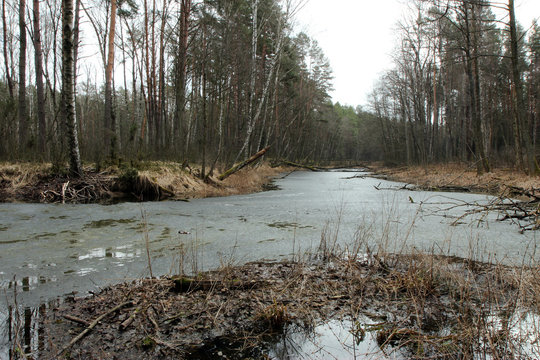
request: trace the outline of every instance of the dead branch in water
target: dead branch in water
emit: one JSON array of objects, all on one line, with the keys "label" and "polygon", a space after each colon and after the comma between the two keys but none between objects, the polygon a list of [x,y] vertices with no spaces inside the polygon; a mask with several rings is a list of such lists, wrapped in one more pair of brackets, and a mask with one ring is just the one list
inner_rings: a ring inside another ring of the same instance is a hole
[{"label": "dead branch in water", "polygon": [[[490,213],[494,213],[498,214],[497,221],[511,221],[520,228],[520,233],[527,231],[540,229],[540,198],[535,196],[524,195],[529,194],[534,195],[535,189],[530,190],[520,189],[522,194],[529,198],[522,200],[511,198],[506,195],[502,195],[493,198],[486,203],[470,202],[453,199],[458,202],[452,203],[447,203],[445,207],[433,211],[435,215],[445,214],[452,210],[463,209],[463,213],[455,218],[451,225],[454,226],[460,224],[467,218],[476,215],[482,219]],[[422,204],[431,204],[426,202]],[[516,194],[514,189],[514,195]]]}]

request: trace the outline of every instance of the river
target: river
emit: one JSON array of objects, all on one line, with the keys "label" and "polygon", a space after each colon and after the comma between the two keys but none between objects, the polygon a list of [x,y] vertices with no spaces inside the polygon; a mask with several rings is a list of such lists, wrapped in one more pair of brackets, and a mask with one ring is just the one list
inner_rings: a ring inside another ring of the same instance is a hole
[{"label": "river", "polygon": [[73,292],[83,296],[107,285],[150,275],[148,252],[153,275],[158,276],[178,273],[181,266],[188,272],[207,270],[225,263],[240,263],[256,260],[278,260],[316,250],[323,235],[328,242],[352,249],[354,244],[362,243],[362,252],[366,248],[405,252],[422,251],[473,258],[477,260],[511,264],[536,263],[540,257],[536,251],[538,240],[535,232],[520,234],[517,226],[509,222],[497,221],[497,214],[479,214],[461,219],[452,225],[468,208],[467,203],[488,204],[493,198],[487,195],[397,190],[402,184],[361,176],[367,174],[350,171],[294,172],[275,180],[278,190],[246,195],[192,200],[188,202],[123,203],[114,205],[80,204],[0,204],[0,321],[6,318],[8,305],[13,304],[15,293],[20,307],[34,307]]}]

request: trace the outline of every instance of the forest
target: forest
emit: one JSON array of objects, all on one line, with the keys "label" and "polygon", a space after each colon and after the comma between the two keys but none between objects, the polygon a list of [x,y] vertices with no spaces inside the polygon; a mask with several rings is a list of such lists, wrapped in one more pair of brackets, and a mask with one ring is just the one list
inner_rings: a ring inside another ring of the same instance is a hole
[{"label": "forest", "polygon": [[516,22],[513,0],[503,3],[480,0],[412,0],[399,25],[393,67],[382,74],[366,107],[343,105],[331,101],[332,69],[317,40],[295,29],[295,17],[304,1],[281,0],[41,0],[2,0],[2,40],[3,62],[0,89],[0,160],[50,162],[60,167],[69,161],[72,174],[81,174],[81,161],[100,165],[150,159],[199,164],[203,178],[218,166],[228,166],[270,146],[272,158],[304,163],[353,162],[382,160],[389,164],[425,164],[458,161],[474,164],[480,174],[494,166],[511,164],[532,174],[539,170],[536,157],[540,94],[540,29],[537,23],[521,25]]}]

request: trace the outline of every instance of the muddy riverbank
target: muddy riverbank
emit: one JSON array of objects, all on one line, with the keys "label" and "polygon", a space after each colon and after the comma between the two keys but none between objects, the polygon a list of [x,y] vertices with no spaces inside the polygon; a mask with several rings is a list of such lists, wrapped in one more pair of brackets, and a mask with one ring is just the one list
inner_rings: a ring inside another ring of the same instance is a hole
[{"label": "muddy riverbank", "polygon": [[[422,358],[475,358],[482,354],[495,358],[533,358],[540,353],[537,337],[540,323],[538,297],[540,283],[537,269],[489,265],[457,258],[426,255],[402,255],[378,254],[324,259],[274,263],[256,262],[238,266],[225,266],[218,270],[199,274],[195,277],[183,277],[139,280],[106,288],[101,292],[85,298],[70,297],[64,304],[50,311],[41,323],[42,347],[29,355],[41,358],[77,358],[94,359],[111,358],[134,359],[183,358],[197,359],[224,358],[314,358],[368,356],[379,359]],[[337,350],[317,343],[317,335],[312,332],[320,325],[336,321],[348,321],[342,335],[336,340],[344,346]],[[314,342],[313,353],[304,354],[306,342]],[[364,345],[367,341],[371,344],[367,351]]]}]

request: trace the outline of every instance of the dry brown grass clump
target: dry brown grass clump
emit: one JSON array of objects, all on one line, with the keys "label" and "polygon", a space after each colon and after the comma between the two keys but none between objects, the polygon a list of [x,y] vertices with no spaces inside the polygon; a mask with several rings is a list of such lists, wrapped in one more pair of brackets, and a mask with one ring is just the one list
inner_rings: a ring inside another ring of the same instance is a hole
[{"label": "dry brown grass clump", "polygon": [[265,163],[258,166],[245,168],[227,178],[223,182],[217,179],[219,174],[214,174],[205,181],[193,173],[182,169],[176,165],[171,166],[168,162],[159,166],[155,166],[148,170],[139,171],[139,173],[148,177],[157,183],[161,186],[174,192],[177,198],[198,198],[213,197],[245,194],[260,191],[264,184],[268,183],[271,179],[286,170],[281,167],[274,168]]},{"label": "dry brown grass clump", "polygon": [[0,163],[0,180],[5,187],[13,188],[15,190],[35,182],[37,177],[47,173],[51,165],[44,163]]}]

